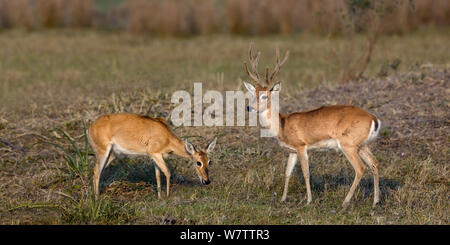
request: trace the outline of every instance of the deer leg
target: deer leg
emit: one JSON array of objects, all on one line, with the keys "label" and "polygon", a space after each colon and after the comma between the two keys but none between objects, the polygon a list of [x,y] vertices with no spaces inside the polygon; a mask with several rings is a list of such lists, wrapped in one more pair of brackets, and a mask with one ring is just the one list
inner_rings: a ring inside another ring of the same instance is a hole
[{"label": "deer leg", "polygon": [[307,204],[310,204],[312,201],[312,197],[310,183],[310,175],[308,158],[307,151],[307,147],[303,146],[305,147],[301,147],[297,150],[300,160],[301,167],[303,175],[305,182],[307,193]]},{"label": "deer leg", "polygon": [[155,172],[157,184],[157,189],[158,197],[160,200],[161,196],[161,174],[159,169],[155,164]]},{"label": "deer leg", "polygon": [[96,151],[97,161],[97,162],[94,168],[93,181],[95,195],[95,199],[97,200],[99,196],[99,185],[101,173],[104,168],[104,167],[109,160],[109,156],[111,152],[111,146],[108,146],[106,150],[100,150]]},{"label": "deer leg", "polygon": [[104,168],[107,168],[114,159],[116,158],[113,150],[111,150],[109,154],[108,160]]},{"label": "deer leg", "polygon": [[379,201],[380,190],[379,189],[379,178],[378,167],[378,163],[376,159],[371,152],[369,147],[366,145],[360,149],[359,154],[366,164],[372,169],[374,180],[374,198],[373,207],[377,206],[376,205]]},{"label": "deer leg", "polygon": [[284,189],[281,201],[283,201],[282,202],[286,200],[288,190],[289,180],[295,165],[297,161],[297,154],[295,153],[290,153],[289,156],[285,173],[285,182]]},{"label": "deer leg", "polygon": [[104,152],[99,152],[95,155],[97,155],[97,162],[95,166],[94,165],[93,178],[93,186],[95,195],[95,199],[98,199],[99,195],[99,182],[102,166],[102,162],[106,161],[104,160],[106,153]]},{"label": "deer leg", "polygon": [[363,163],[358,154],[358,148],[354,146],[342,146],[342,150],[347,158],[349,160],[355,171],[355,178],[351,187],[347,195],[344,200],[343,204],[343,208],[344,207],[348,206],[349,202],[351,199],[353,195],[355,190],[359,183],[362,177],[365,170],[365,167]]},{"label": "deer leg", "polygon": [[167,166],[162,156],[162,154],[151,154],[151,156],[154,160],[156,163],[158,168],[163,172],[166,177],[166,181],[167,189],[166,193],[168,197],[170,193],[170,178],[171,176],[170,171]]}]

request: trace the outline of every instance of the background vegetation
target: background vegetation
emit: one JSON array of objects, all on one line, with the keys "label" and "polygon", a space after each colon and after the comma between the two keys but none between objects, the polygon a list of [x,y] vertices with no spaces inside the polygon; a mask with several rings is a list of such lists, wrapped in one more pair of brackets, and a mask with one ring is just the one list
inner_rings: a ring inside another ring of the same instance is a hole
[{"label": "background vegetation", "polygon": [[374,1],[366,0],[13,0],[0,0],[0,27],[7,28],[21,27],[30,30],[46,28],[84,28],[88,27],[104,30],[125,30],[132,33],[141,34],[183,36],[196,34],[219,33],[246,34],[291,34],[303,31],[310,31],[323,34],[334,34],[345,33],[355,25],[359,31],[367,29],[367,23],[361,20],[365,18],[368,12],[373,11],[378,13],[376,20],[382,26],[383,33],[404,33],[416,29],[421,25],[446,26],[450,24],[450,3],[446,0],[378,0]]}]

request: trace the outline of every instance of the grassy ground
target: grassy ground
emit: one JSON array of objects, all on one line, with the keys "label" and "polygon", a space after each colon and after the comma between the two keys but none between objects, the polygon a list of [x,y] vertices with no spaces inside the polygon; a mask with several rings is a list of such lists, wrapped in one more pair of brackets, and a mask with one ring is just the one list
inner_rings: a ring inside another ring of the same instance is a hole
[{"label": "grassy ground", "polygon": [[[291,37],[270,36],[258,37],[209,36],[184,39],[166,39],[91,32],[55,31],[32,33],[16,31],[1,33],[0,40],[0,224],[296,224],[449,224],[449,108],[449,48],[450,36],[448,30],[423,30],[409,35],[381,37],[364,81],[341,84],[336,82],[349,63],[357,61],[364,53],[365,39],[359,36],[351,39],[313,36],[304,34]],[[123,111],[159,116],[169,112],[175,106],[169,102],[172,92],[181,88],[192,92],[193,82],[203,82],[204,89],[229,90],[243,89],[239,80],[246,79],[242,64],[246,59],[249,41],[253,41],[262,52],[261,68],[273,64],[274,47],[291,50],[290,59],[280,73],[280,78],[284,81],[281,104],[284,112],[310,109],[325,104],[347,103],[361,106],[378,115],[383,123],[379,139],[372,147],[380,163],[382,202],[376,209],[370,208],[373,198],[371,173],[367,171],[348,209],[342,210],[341,205],[355,175],[343,154],[332,151],[310,153],[313,205],[306,206],[305,188],[299,167],[294,171],[297,178],[292,178],[287,202],[279,203],[288,151],[279,147],[275,140],[258,138],[258,129],[249,127],[175,128],[176,133],[199,145],[219,135],[218,145],[212,157],[211,186],[200,186],[191,162],[172,157],[167,160],[173,173],[172,196],[157,200],[153,164],[148,158],[120,158],[105,170],[101,180],[103,189],[102,200],[95,204],[90,193],[91,170],[96,157],[86,153],[83,121],[89,123],[100,114]]]}]

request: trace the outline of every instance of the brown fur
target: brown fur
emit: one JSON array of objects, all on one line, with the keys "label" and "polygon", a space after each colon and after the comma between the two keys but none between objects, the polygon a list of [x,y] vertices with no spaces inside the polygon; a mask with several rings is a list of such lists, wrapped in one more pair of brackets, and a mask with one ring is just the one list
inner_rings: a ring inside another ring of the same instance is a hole
[{"label": "brown fur", "polygon": [[354,145],[359,147],[367,140],[372,121],[377,122],[377,117],[358,107],[354,106],[337,105],[335,106],[326,106],[310,111],[293,113],[284,116],[280,114],[280,121],[284,121],[284,126],[277,137],[286,144],[294,147],[303,146],[310,146],[316,143],[324,140],[335,139],[339,140],[341,145]]},{"label": "brown fur", "polygon": [[[246,72],[256,84],[243,83],[246,87],[255,97],[249,104],[249,108],[258,111],[260,116],[266,121],[270,130],[275,134],[281,145],[297,152],[297,154],[291,153],[288,160],[285,177],[285,184],[282,201],[286,200],[290,175],[299,157],[307,191],[307,203],[311,202],[312,198],[309,180],[309,167],[307,150],[315,148],[332,148],[341,149],[355,170],[355,179],[344,201],[344,207],[348,204],[365,170],[361,157],[372,168],[374,179],[374,207],[379,200],[378,163],[366,144],[377,136],[380,125],[377,117],[361,108],[349,105],[323,106],[317,109],[304,112],[298,112],[285,115],[271,113],[271,97],[273,93],[278,93],[281,89],[280,82],[272,86],[275,75],[266,80],[267,86],[260,85],[257,68],[260,52],[256,58],[252,56],[252,44],[248,55],[253,69],[253,74],[244,66]],[[277,49],[276,66],[273,74],[277,74],[281,66],[287,59],[289,52],[287,52],[285,57],[281,63]],[[262,98],[261,94],[267,94],[267,99]]]}]

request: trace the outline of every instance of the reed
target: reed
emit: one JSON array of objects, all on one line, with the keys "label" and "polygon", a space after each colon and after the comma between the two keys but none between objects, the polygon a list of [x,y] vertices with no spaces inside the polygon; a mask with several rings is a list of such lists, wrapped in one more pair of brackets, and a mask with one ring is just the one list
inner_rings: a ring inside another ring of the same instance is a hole
[{"label": "reed", "polygon": [[17,0],[13,1],[3,0],[1,2],[2,10],[0,13],[2,14],[1,18],[3,23],[3,27],[11,27],[24,28],[28,30],[34,29],[35,25],[35,19],[32,2],[29,0]]},{"label": "reed", "polygon": [[74,27],[81,28],[85,27],[89,27],[92,25],[93,21],[93,5],[92,0],[71,0],[70,2],[70,6],[71,26]]},{"label": "reed", "polygon": [[[379,1],[357,0],[226,0],[222,1],[214,0],[125,0],[115,8],[101,9],[91,0],[0,0],[0,26],[4,28],[19,28],[34,29],[38,27],[52,28],[57,27],[91,27],[95,23],[103,23],[94,27],[104,30],[123,22],[118,28],[136,34],[156,34],[173,36],[186,35],[206,34],[220,32],[235,34],[283,34],[287,35],[302,31],[307,31],[323,34],[345,34],[348,29],[359,31],[367,31],[367,23],[361,20],[364,16],[356,17],[349,14],[355,7],[367,5],[377,5],[379,17],[380,34],[386,34],[405,33],[416,29],[422,25],[445,26],[450,25],[450,1],[446,0],[387,0]],[[124,12],[125,16],[115,14]]]}]

